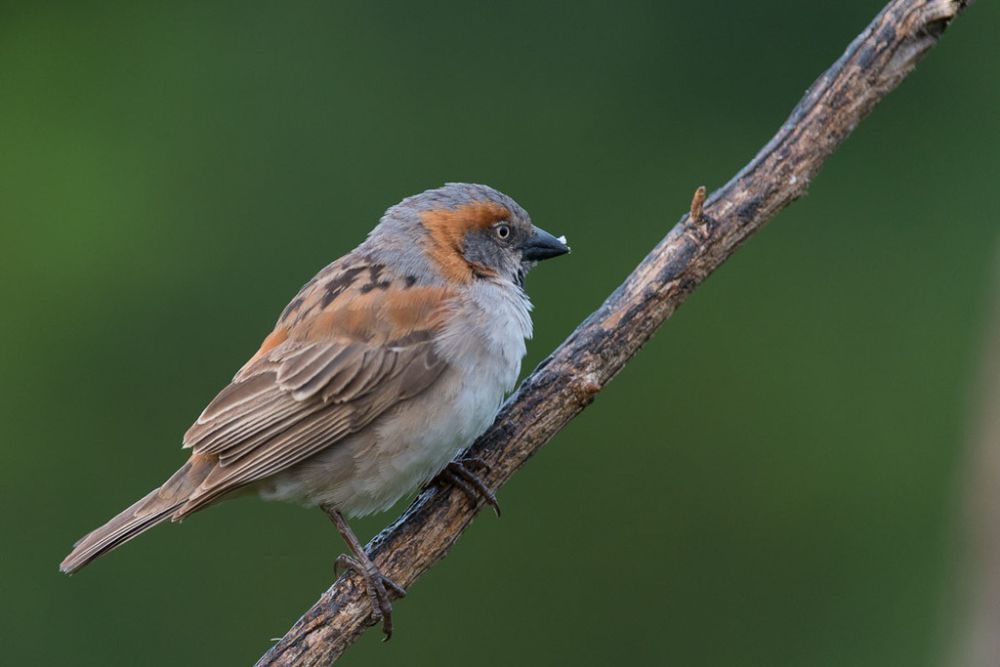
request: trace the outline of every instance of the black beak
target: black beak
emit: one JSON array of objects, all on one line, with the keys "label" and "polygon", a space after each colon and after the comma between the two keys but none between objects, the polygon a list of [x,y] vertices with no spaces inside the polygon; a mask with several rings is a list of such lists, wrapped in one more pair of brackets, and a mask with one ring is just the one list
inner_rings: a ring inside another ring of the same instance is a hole
[{"label": "black beak", "polygon": [[562,255],[570,252],[570,247],[565,244],[565,237],[558,238],[539,228],[534,227],[532,236],[522,245],[522,256],[525,261],[536,262]]}]

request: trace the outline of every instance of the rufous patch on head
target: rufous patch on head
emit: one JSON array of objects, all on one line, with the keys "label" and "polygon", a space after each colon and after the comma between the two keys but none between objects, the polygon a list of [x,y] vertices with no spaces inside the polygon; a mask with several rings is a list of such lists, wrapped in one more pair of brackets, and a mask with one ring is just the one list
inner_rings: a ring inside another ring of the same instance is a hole
[{"label": "rufous patch on head", "polygon": [[462,250],[466,235],[471,231],[485,229],[502,220],[509,219],[511,214],[508,208],[495,202],[485,201],[477,201],[452,209],[443,208],[426,211],[421,214],[421,221],[428,233],[428,256],[438,267],[444,277],[457,282],[469,282],[475,274],[475,268],[463,257]]}]

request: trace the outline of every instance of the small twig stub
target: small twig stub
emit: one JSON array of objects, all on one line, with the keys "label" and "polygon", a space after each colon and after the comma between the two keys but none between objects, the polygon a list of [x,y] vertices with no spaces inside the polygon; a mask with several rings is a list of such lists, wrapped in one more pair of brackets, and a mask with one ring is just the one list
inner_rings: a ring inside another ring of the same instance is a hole
[{"label": "small twig stub", "polygon": [[697,188],[694,193],[692,199],[689,212],[689,222],[696,225],[703,223],[703,207],[706,197],[706,187],[703,185]]}]

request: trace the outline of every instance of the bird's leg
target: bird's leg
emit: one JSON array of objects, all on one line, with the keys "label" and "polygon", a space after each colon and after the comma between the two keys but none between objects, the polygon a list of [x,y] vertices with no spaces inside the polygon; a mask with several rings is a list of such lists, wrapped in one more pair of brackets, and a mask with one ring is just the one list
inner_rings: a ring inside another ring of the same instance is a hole
[{"label": "bird's leg", "polygon": [[407,591],[383,574],[367,554],[346,520],[338,510],[330,506],[322,505],[323,509],[347,544],[353,555],[342,554],[336,559],[335,568],[341,567],[353,570],[363,577],[370,602],[374,622],[381,620],[383,625],[384,641],[388,641],[392,634],[392,607],[390,599],[390,592],[400,598],[405,597]]},{"label": "bird's leg", "polygon": [[435,481],[442,483],[447,483],[457,487],[464,493],[473,505],[481,498],[492,507],[498,518],[501,514],[500,507],[496,496],[480,477],[469,469],[473,465],[485,468],[489,467],[485,462],[478,458],[465,458],[451,461],[438,476]]}]

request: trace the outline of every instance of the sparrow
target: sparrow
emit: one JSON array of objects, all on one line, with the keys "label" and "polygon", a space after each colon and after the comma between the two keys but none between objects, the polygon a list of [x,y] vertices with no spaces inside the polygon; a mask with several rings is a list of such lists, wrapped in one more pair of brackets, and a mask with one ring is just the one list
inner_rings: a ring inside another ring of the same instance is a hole
[{"label": "sparrow", "polygon": [[531,304],[524,290],[524,277],[537,262],[570,252],[566,242],[533,225],[527,212],[510,197],[484,185],[452,183],[409,197],[388,209],[361,246],[322,269],[293,297],[260,347],[210,403],[183,436],[183,447],[192,451],[189,460],[162,485],[77,542],[59,569],[70,574],[163,521],[177,522],[211,504],[241,492],[254,491],[264,498],[321,507],[335,525],[352,553],[336,558],[336,566],[354,570],[363,577],[371,605],[373,624],[382,621],[386,640],[392,635],[391,596],[402,597],[406,592],[377,569],[346,520],[388,509],[402,497],[433,481],[452,482],[469,495],[480,494],[497,509],[494,493],[456,455],[488,428],[518,377],[532,329]]}]

